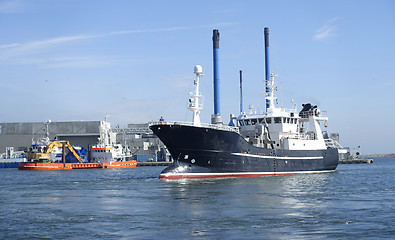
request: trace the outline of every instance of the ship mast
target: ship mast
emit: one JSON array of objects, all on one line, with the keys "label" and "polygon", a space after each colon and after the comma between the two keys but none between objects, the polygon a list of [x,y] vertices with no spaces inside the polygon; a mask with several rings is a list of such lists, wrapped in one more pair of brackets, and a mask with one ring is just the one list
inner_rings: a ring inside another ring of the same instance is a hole
[{"label": "ship mast", "polygon": [[188,109],[193,112],[193,125],[195,126],[199,126],[201,125],[200,118],[200,111],[202,108],[203,103],[200,103],[201,94],[199,92],[199,84],[200,76],[203,76],[202,69],[201,65],[196,65],[194,68],[194,72],[196,75],[196,80],[194,80],[195,90],[194,92],[190,92],[189,105]]},{"label": "ship mast", "polygon": [[268,112],[269,109],[273,109],[275,108],[275,104],[274,104],[276,99],[275,92],[276,87],[274,77],[275,77],[279,76],[271,72],[270,77],[270,79],[266,80],[266,93],[265,97],[266,101],[266,111]]}]

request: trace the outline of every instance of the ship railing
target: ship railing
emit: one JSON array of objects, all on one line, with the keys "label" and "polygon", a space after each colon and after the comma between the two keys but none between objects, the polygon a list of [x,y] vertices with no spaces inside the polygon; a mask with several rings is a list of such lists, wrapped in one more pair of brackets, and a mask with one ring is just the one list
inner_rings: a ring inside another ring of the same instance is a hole
[{"label": "ship railing", "polygon": [[308,134],[302,133],[296,133],[294,134],[288,134],[283,136],[284,138],[289,139],[304,140],[310,140],[311,138],[312,137]]},{"label": "ship railing", "polygon": [[333,139],[329,138],[330,139],[324,139],[325,143],[328,148],[335,148],[339,149],[343,148],[338,142]]},{"label": "ship railing", "polygon": [[203,103],[196,104],[196,102],[192,102],[188,103],[188,108],[196,108],[203,109]]},{"label": "ship railing", "polygon": [[219,130],[234,132],[239,133],[239,129],[238,127],[230,126],[219,124],[214,124],[202,123],[198,126],[195,125],[191,122],[181,122],[177,121],[172,122],[164,121],[160,121],[158,122],[153,122],[149,123],[149,126],[154,125],[175,125],[192,126],[205,128],[209,128]]},{"label": "ship railing", "polygon": [[150,131],[148,127],[148,126],[145,128],[112,128],[110,131],[117,133],[149,133]]},{"label": "ship railing", "polygon": [[316,109],[313,110],[300,112],[299,115],[302,118],[309,118],[309,116],[324,117],[328,117],[327,112],[328,111],[320,111],[319,113],[315,111]]},{"label": "ship railing", "polygon": [[[309,131],[304,133],[299,133],[285,134],[284,133],[283,138],[289,139],[304,140],[317,140],[317,136],[313,131]],[[324,140],[326,140],[325,138]]]},{"label": "ship railing", "polygon": [[279,108],[275,107],[277,108],[270,108],[266,110],[266,113],[263,112],[260,114],[265,115],[278,115],[280,113],[295,113],[293,114],[297,113],[296,109],[294,108]]}]

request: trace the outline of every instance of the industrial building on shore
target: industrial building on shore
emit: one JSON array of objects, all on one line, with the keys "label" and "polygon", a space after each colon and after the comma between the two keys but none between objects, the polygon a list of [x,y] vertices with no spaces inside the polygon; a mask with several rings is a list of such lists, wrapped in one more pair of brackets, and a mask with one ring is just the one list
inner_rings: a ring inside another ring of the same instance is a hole
[{"label": "industrial building on shore", "polygon": [[[54,122],[50,121],[44,122],[30,122],[8,123],[0,123],[0,153],[4,153],[7,147],[12,147],[17,151],[23,151],[27,150],[29,146],[40,138],[47,135],[50,139],[59,140],[64,140],[68,141],[75,146],[80,146],[89,149],[89,146],[97,145],[99,137],[103,137],[106,128],[110,126],[109,122],[105,121],[64,121]],[[170,159],[166,155],[165,147],[162,143],[153,133],[149,128],[147,123],[143,124],[128,124],[128,128],[111,128],[111,135],[115,136],[114,142],[119,143],[129,148],[134,155],[144,161],[148,160],[153,161],[167,161]]]}]

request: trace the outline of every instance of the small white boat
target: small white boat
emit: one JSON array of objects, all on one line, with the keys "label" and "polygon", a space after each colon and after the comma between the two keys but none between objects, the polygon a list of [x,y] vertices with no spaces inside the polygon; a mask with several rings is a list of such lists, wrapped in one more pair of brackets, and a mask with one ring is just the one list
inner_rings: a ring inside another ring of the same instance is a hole
[{"label": "small white boat", "polygon": [[12,147],[6,147],[6,152],[1,154],[0,155],[0,168],[17,168],[18,164],[22,162],[27,162],[27,159],[24,151],[14,151],[14,148]]},{"label": "small white boat", "polygon": [[102,125],[100,132],[100,137],[97,145],[92,146],[90,153],[91,153],[91,162],[107,162],[122,161],[126,161],[130,160],[131,156],[131,152],[127,147],[123,147],[122,144],[116,143],[115,138],[116,140],[116,135],[111,130],[111,126],[108,121],[108,117],[107,115],[104,122]]},{"label": "small white boat", "polygon": [[126,161],[130,159],[130,155],[127,150],[126,152],[125,150],[121,144],[107,144],[109,145],[102,144],[98,144],[100,145],[93,146],[91,150],[91,160],[94,162],[105,162],[122,161]]}]

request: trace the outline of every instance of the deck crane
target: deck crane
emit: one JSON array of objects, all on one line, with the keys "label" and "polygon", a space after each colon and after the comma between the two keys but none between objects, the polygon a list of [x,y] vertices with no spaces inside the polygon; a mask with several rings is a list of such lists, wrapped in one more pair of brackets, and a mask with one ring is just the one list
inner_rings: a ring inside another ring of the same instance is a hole
[{"label": "deck crane", "polygon": [[55,147],[62,147],[63,149],[63,155],[65,155],[65,149],[66,147],[81,164],[82,162],[81,157],[80,157],[69,142],[70,141],[65,141],[61,140],[63,141],[54,141],[48,144],[45,149],[44,152],[35,152],[29,151],[27,156],[29,160],[36,159],[41,161],[44,160],[50,160],[50,156],[49,155]]}]

